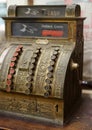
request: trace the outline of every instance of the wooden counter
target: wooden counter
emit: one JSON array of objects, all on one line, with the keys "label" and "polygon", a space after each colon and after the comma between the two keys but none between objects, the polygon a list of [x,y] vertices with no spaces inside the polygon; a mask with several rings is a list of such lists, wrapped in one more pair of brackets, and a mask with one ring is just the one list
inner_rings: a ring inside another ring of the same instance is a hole
[{"label": "wooden counter", "polygon": [[82,98],[82,102],[79,108],[75,114],[73,116],[70,122],[64,126],[63,127],[61,126],[57,126],[40,123],[29,120],[23,119],[24,118],[13,117],[8,116],[10,115],[5,115],[1,114],[0,117],[0,125],[1,129],[0,130],[4,130],[3,128],[7,128],[5,130],[92,130],[92,90],[83,90]]}]

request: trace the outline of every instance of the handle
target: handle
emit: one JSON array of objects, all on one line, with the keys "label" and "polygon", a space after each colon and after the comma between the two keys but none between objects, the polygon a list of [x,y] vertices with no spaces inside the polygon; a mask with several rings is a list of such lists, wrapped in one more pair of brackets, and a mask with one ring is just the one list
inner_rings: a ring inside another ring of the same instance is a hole
[{"label": "handle", "polygon": [[82,86],[85,87],[83,86],[88,87],[92,87],[92,81],[80,81],[81,86]]}]

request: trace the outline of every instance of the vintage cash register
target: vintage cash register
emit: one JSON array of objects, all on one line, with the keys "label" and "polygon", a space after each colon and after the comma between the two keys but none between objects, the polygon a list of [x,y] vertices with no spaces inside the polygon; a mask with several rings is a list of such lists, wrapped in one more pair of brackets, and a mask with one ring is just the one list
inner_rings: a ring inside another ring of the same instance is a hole
[{"label": "vintage cash register", "polygon": [[81,87],[79,81],[82,80],[83,62],[83,22],[84,18],[80,17],[80,6],[73,4],[74,5],[43,6],[16,6],[11,5],[8,9],[8,16],[3,18],[5,20],[6,42],[0,45],[0,113],[7,113],[11,115],[28,118],[42,122],[53,123],[59,125],[63,125],[71,116],[71,114],[75,108],[76,104],[80,101],[81,97]]}]

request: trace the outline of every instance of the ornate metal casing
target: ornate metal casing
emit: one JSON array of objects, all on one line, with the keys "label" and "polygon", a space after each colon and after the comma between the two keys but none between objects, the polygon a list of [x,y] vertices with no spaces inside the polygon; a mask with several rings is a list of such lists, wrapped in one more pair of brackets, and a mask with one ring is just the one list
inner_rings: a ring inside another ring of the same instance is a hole
[{"label": "ornate metal casing", "polygon": [[10,6],[8,10],[8,17],[4,17],[6,28],[6,43],[1,45],[0,54],[0,108],[1,112],[20,116],[24,116],[30,118],[40,121],[54,123],[59,125],[63,125],[70,117],[75,105],[80,101],[81,97],[81,88],[78,80],[82,80],[83,60],[83,20],[85,19],[80,17],[80,5],[68,5],[70,6],[62,5],[59,6]]}]

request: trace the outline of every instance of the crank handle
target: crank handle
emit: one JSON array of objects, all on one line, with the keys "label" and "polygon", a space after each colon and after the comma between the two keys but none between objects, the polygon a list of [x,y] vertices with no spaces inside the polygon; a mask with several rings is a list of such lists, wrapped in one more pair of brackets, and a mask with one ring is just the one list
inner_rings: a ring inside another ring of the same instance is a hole
[{"label": "crank handle", "polygon": [[92,87],[92,81],[80,81],[81,86],[83,86]]}]

